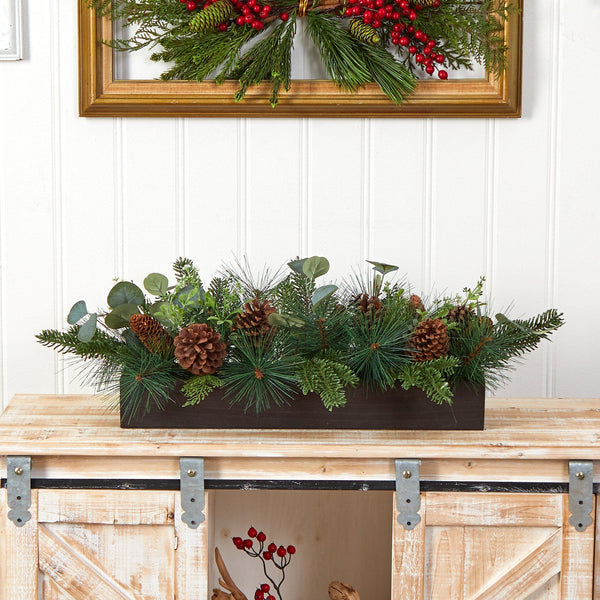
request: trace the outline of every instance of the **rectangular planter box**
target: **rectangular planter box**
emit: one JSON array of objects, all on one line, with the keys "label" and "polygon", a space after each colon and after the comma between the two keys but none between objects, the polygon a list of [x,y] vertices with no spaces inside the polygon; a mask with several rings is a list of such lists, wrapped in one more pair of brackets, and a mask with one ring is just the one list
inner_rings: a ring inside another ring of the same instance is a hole
[{"label": "rectangular planter box", "polygon": [[172,397],[173,401],[164,411],[154,408],[147,414],[127,422],[121,412],[121,428],[241,429],[327,429],[382,430],[484,430],[485,390],[460,383],[456,388],[452,405],[437,405],[428,400],[424,393],[414,387],[409,390],[395,389],[384,392],[368,392],[360,388],[347,391],[348,402],[345,407],[327,411],[317,394],[300,395],[288,405],[273,408],[258,415],[253,411],[244,412],[243,405],[231,404],[220,389],[195,406],[182,407],[187,400],[180,391],[174,391]]}]

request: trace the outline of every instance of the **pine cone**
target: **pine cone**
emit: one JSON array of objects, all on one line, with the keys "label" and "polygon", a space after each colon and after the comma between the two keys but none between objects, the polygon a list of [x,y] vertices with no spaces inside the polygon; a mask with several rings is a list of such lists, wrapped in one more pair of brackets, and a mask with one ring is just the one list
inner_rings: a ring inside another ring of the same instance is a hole
[{"label": "pine cone", "polygon": [[268,321],[269,315],[275,313],[276,309],[272,306],[268,300],[263,302],[256,298],[245,304],[243,312],[238,315],[235,325],[235,329],[244,331],[248,335],[255,336],[266,333],[271,329]]},{"label": "pine cone", "polygon": [[417,362],[424,362],[442,357],[447,354],[449,347],[449,340],[447,326],[441,319],[434,319],[428,318],[417,325],[413,332],[410,343],[416,351],[412,353],[412,358]]},{"label": "pine cone", "polygon": [[381,301],[378,296],[370,296],[366,293],[358,296],[355,300],[356,305],[358,306],[359,310],[365,314],[379,316],[383,309]]},{"label": "pine cone", "polygon": [[421,299],[418,295],[414,294],[410,296],[409,303],[410,308],[412,313],[415,314],[419,310],[424,310],[424,306]]},{"label": "pine cone", "polygon": [[368,44],[374,45],[380,42],[380,38],[376,29],[369,24],[365,23],[361,17],[352,19],[348,28],[349,33],[354,37]]},{"label": "pine cone", "polygon": [[465,305],[460,305],[453,308],[449,310],[447,318],[449,322],[453,322],[460,323],[468,321],[473,315],[473,310]]},{"label": "pine cone", "polygon": [[226,354],[226,345],[221,340],[220,334],[207,324],[201,323],[182,328],[174,340],[175,350],[175,356],[182,367],[195,375],[208,374],[214,374],[221,365]]},{"label": "pine cone", "polygon": [[235,15],[235,10],[230,0],[219,0],[201,9],[190,21],[190,30],[196,33],[202,33],[217,26],[221,23],[226,22]]},{"label": "pine cone", "polygon": [[149,315],[143,314],[135,314],[130,317],[130,325],[132,330],[149,351],[155,353],[168,351],[173,344],[173,339],[162,325],[156,319]]}]

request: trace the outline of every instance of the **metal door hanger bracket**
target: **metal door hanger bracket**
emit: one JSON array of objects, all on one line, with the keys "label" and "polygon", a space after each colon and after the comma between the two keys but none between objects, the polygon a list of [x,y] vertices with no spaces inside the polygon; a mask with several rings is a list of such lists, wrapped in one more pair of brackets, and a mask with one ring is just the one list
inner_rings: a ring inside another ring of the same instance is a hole
[{"label": "metal door hanger bracket", "polygon": [[396,471],[396,505],[398,513],[398,523],[408,530],[412,530],[421,520],[419,513],[421,501],[420,500],[420,460],[416,459],[398,459],[395,461]]},{"label": "metal door hanger bracket", "polygon": [[205,521],[204,511],[205,507],[204,461],[202,458],[185,457],[187,458],[180,458],[180,481],[182,516],[182,521],[187,524],[190,528],[194,529],[198,528],[201,523]]},{"label": "metal door hanger bracket", "polygon": [[31,518],[31,514],[29,510],[31,506],[31,458],[27,456],[7,456],[7,499],[9,508],[8,517],[17,527],[23,527]]},{"label": "metal door hanger bracket", "polygon": [[569,510],[571,514],[569,518],[569,523],[578,531],[583,532],[593,521],[591,514],[593,507],[593,461],[569,461]]}]

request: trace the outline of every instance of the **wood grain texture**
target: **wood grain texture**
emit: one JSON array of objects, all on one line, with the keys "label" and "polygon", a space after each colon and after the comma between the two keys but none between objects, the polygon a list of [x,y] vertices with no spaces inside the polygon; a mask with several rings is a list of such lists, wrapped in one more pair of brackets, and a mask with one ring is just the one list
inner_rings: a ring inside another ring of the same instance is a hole
[{"label": "wood grain texture", "polygon": [[7,518],[6,489],[1,489],[0,494],[3,498],[2,504],[6,507],[2,515],[4,522],[3,528],[4,536],[4,569],[0,578],[0,600],[37,600],[38,588],[38,559],[37,538],[38,534],[37,513],[37,490],[32,490],[31,506],[30,510],[32,517],[23,527],[17,527]]},{"label": "wood grain texture", "polygon": [[561,578],[561,594],[563,599],[577,598],[577,600],[591,600],[593,596],[594,562],[594,544],[596,524],[596,496],[594,496],[594,507],[592,511],[593,522],[585,531],[580,532],[570,525],[568,521],[570,516],[568,495],[563,495],[563,532]]},{"label": "wood grain texture", "polygon": [[428,510],[426,520],[428,526],[467,526],[471,527],[486,526],[490,527],[499,526],[537,526],[542,527],[561,526],[563,521],[562,512],[563,499],[560,495],[552,494],[529,494],[493,493],[480,494],[464,493],[431,493],[427,493]]},{"label": "wood grain texture", "polygon": [[425,520],[427,512],[427,502],[425,494],[421,494],[421,505],[420,509],[421,521],[411,530],[406,530],[397,522],[398,513],[396,509],[396,496],[394,492],[392,514],[393,518],[392,561],[392,600],[421,600],[425,598],[425,559],[427,551],[425,545]]},{"label": "wood grain texture", "polygon": [[470,459],[568,459],[576,456],[580,459],[600,459],[600,400],[489,400],[486,412],[489,417],[486,431],[457,432],[429,431],[339,431],[260,431],[261,444],[256,444],[257,430],[242,430],[231,432],[220,430],[206,430],[199,433],[194,430],[155,430],[150,437],[145,430],[126,430],[118,428],[118,415],[108,413],[100,396],[71,395],[55,396],[17,395],[0,418],[0,454],[13,455],[165,456],[307,457],[332,458],[395,458],[399,457]]}]

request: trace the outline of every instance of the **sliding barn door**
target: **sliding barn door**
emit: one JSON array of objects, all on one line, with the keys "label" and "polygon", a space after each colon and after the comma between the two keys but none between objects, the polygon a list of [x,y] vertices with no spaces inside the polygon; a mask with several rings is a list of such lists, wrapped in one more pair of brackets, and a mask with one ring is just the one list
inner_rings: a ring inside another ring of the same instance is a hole
[{"label": "sliding barn door", "polygon": [[474,493],[423,493],[421,497],[421,521],[413,530],[407,531],[394,519],[392,574],[392,600],[592,600],[595,523],[580,533],[569,525],[568,495],[564,494]]},{"label": "sliding barn door", "polygon": [[194,531],[181,522],[179,494],[171,491],[33,490],[31,520],[22,528],[15,527],[6,517],[6,490],[1,490],[4,495],[1,503],[0,528],[3,539],[1,580],[2,600],[136,600],[205,600],[207,596],[207,536],[205,524]]}]

